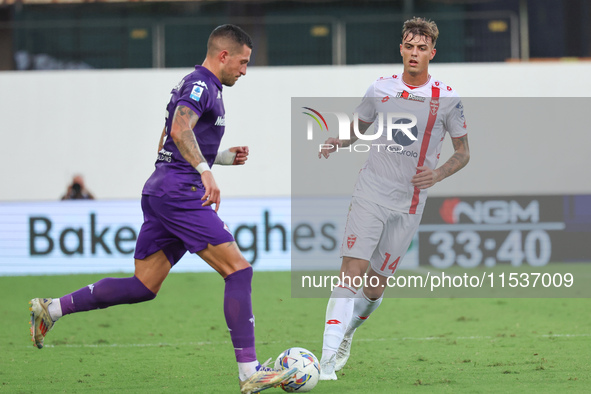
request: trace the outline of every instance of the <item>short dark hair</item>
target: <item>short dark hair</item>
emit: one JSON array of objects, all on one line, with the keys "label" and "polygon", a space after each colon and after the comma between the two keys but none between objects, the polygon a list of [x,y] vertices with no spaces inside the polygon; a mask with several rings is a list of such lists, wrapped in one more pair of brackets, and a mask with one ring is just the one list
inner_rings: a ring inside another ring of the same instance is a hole
[{"label": "short dark hair", "polygon": [[250,36],[243,30],[239,27],[235,25],[229,24],[225,24],[217,27],[213,30],[209,37],[207,47],[208,52],[213,49],[214,44],[212,43],[217,39],[222,38],[229,39],[235,43],[240,48],[244,45],[251,49],[253,48],[252,40]]},{"label": "short dark hair", "polygon": [[434,47],[439,35],[439,31],[437,26],[435,22],[430,20],[425,19],[420,17],[413,17],[412,19],[405,21],[403,27],[401,36],[403,41],[409,34],[412,38],[417,35],[426,37],[430,37]]}]

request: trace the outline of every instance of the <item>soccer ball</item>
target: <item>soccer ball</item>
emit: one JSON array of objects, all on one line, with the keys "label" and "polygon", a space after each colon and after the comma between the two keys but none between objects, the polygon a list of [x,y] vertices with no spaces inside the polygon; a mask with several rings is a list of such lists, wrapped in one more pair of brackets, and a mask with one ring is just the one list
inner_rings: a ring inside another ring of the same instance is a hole
[{"label": "soccer ball", "polygon": [[288,369],[296,367],[298,371],[293,377],[281,383],[281,388],[287,392],[309,392],[315,387],[319,380],[320,368],[318,360],[314,354],[308,350],[300,347],[294,347],[286,350],[279,355],[275,362],[275,369]]}]

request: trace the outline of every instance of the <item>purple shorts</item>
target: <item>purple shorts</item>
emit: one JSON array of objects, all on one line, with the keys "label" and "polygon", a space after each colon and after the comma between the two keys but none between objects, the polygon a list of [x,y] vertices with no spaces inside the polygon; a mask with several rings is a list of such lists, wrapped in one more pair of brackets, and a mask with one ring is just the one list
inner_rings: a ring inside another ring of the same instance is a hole
[{"label": "purple shorts", "polygon": [[207,248],[208,244],[217,245],[228,242],[233,242],[234,238],[227,227],[211,207],[201,207],[202,201],[194,198],[189,199],[171,198],[165,195],[161,197],[142,195],[141,205],[144,217],[144,222],[139,233],[136,245],[134,257],[138,259],[143,259],[160,250],[164,252],[173,267],[187,251],[194,253]]}]

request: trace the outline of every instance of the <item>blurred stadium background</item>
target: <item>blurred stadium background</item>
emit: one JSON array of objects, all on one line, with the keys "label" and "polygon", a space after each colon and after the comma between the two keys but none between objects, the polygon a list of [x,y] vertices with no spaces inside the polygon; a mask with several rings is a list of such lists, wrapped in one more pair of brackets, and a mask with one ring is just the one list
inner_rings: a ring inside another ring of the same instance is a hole
[{"label": "blurred stadium background", "polygon": [[476,62],[502,62],[508,60],[591,56],[590,25],[591,6],[586,0],[380,0],[342,1],[164,1],[2,0],[0,4],[0,70],[65,69],[88,68],[97,69],[188,67],[204,55],[203,45],[186,45],[186,40],[206,36],[216,25],[229,22],[241,25],[253,36],[255,44],[253,66],[312,65],[340,65],[394,63],[398,61],[397,51],[387,50],[397,43],[401,22],[412,15],[424,15],[436,19],[442,33],[438,61],[443,63]]},{"label": "blurred stadium background", "polygon": [[[297,343],[319,354],[327,288],[315,292],[297,286],[298,275],[322,268],[334,275],[340,264],[338,256],[350,193],[363,156],[333,156],[330,161],[313,161],[316,152],[297,149],[298,130],[304,130],[301,106],[313,97],[361,97],[372,80],[402,71],[398,48],[402,21],[414,15],[435,19],[441,32],[430,74],[455,88],[462,97],[469,129],[471,160],[466,169],[432,188],[420,229],[401,266],[400,274],[434,272],[476,275],[545,271],[556,285],[566,272],[572,274],[577,287],[554,292],[542,286],[451,294],[410,294],[441,299],[389,300],[358,335],[363,343],[345,378],[314,390],[321,392],[590,392],[588,308],[590,291],[591,185],[587,171],[591,138],[587,121],[591,100],[591,4],[590,0],[172,1],[0,0],[0,133],[3,143],[0,176],[0,277],[6,329],[1,331],[0,392],[88,391],[173,392],[226,392],[235,381],[235,369],[219,304],[223,281],[196,256],[185,256],[173,272],[197,271],[201,274],[172,274],[154,304],[115,308],[70,319],[55,330],[42,354],[29,347],[25,303],[32,297],[58,295],[97,280],[104,273],[133,272],[133,249],[142,220],[139,197],[144,182],[152,171],[170,89],[204,57],[208,33],[220,23],[237,23],[252,35],[255,47],[247,75],[224,93],[227,127],[222,146],[250,145],[251,155],[246,167],[214,169],[223,195],[219,213],[232,230],[239,246],[256,271],[253,296],[257,320],[257,346],[266,357]],[[59,201],[74,174],[82,174],[96,201]],[[336,171],[344,177],[338,185],[325,180]],[[193,299],[198,288],[200,303],[190,306],[177,300]],[[451,155],[451,143],[444,141],[441,161]],[[557,299],[485,299],[491,296]]]},{"label": "blurred stadium background", "polygon": [[[360,97],[373,79],[402,71],[398,49],[402,21],[416,14],[437,21],[441,34],[431,72],[435,77],[453,86],[465,100],[472,152],[471,164],[459,174],[432,188],[433,208],[422,223],[443,227],[460,199],[459,224],[503,224],[502,234],[489,235],[487,226],[477,228],[479,255],[469,253],[461,228],[436,227],[439,235],[415,242],[407,260],[408,268],[445,260],[444,268],[467,256],[471,267],[589,261],[584,241],[591,233],[590,183],[572,175],[572,168],[583,168],[591,138],[584,119],[589,102],[591,61],[591,3],[584,0],[225,1],[156,1],[0,0],[0,120],[6,165],[0,176],[1,243],[0,274],[130,271],[133,267],[131,257],[141,218],[139,195],[152,166],[169,90],[204,57],[207,34],[220,23],[236,23],[254,38],[254,50],[247,76],[225,94],[228,126],[223,146],[250,144],[252,155],[247,167],[217,169],[225,201],[220,212],[233,229],[241,247],[257,269],[289,269],[294,230],[299,228],[297,249],[337,266],[336,248],[340,243],[343,216],[354,177],[341,189],[304,189],[291,182],[293,152],[290,132],[295,118],[290,105],[293,97]],[[337,199],[328,234],[323,233],[326,223],[312,218],[301,228],[290,214],[290,197],[332,193]],[[73,174],[83,173],[88,187],[99,199],[91,202],[58,202]],[[342,172],[355,174],[360,164],[341,158]],[[443,249],[441,230],[454,241]],[[568,148],[563,150],[565,138],[557,135],[568,129]],[[442,159],[450,155],[451,144],[445,142]],[[556,103],[560,102],[562,115],[552,115]]]}]

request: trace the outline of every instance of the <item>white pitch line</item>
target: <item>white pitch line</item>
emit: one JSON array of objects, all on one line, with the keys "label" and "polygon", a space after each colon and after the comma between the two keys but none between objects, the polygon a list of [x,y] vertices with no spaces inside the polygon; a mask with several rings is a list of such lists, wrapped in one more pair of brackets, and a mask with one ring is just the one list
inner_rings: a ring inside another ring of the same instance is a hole
[{"label": "white pitch line", "polygon": [[[72,344],[54,345],[50,344],[43,346],[49,348],[58,348],[62,347],[67,348],[111,348],[152,347],[170,347],[193,346],[216,345],[230,344],[231,341],[205,341],[201,342],[169,343],[124,344]],[[474,340],[491,339],[497,337],[485,336],[460,336],[456,337],[435,336],[431,337],[411,337],[389,338],[365,338],[357,339],[357,341],[364,342],[404,341],[418,341],[441,340]],[[535,336],[538,338],[549,338],[553,337],[568,338],[591,337],[591,334],[546,334]],[[257,343],[258,345],[267,344],[274,344],[285,343],[285,341],[266,341]],[[322,342],[319,340],[310,340],[306,343],[317,343]]]}]

